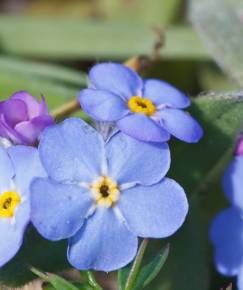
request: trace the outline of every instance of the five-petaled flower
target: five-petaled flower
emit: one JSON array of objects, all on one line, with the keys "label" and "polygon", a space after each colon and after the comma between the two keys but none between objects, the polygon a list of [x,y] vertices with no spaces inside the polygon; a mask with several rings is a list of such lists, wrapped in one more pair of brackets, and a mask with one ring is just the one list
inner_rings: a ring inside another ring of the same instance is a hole
[{"label": "five-petaled flower", "polygon": [[40,157],[43,165],[47,172],[48,178],[36,178],[31,186],[31,220],[41,235],[50,240],[69,239],[68,259],[73,266],[81,270],[90,269],[109,271],[117,269],[129,263],[134,257],[137,251],[138,237],[162,238],[172,235],[184,222],[188,209],[187,199],[183,189],[173,180],[165,177],[170,165],[170,155],[167,143],[155,144],[141,142],[120,132],[113,135],[105,142],[99,133],[82,120],[71,118],[58,125],[47,128],[42,135],[39,146]]},{"label": "five-petaled flower", "polygon": [[215,249],[215,263],[219,272],[227,276],[237,276],[237,284],[239,290],[243,290],[243,197],[242,193],[243,185],[243,155],[242,146],[243,140],[242,135],[235,149],[235,156],[226,170],[223,180],[223,186],[226,196],[231,204],[231,207],[223,211],[217,215],[212,224],[210,231],[210,237]]},{"label": "five-petaled flower", "polygon": [[14,94],[8,100],[0,102],[0,136],[8,139],[15,144],[33,145],[38,139],[41,132],[48,126],[54,123],[53,119],[48,113],[47,106],[43,97],[39,104],[35,98],[25,91],[21,91]]},{"label": "five-petaled flower", "polygon": [[118,128],[124,133],[132,137],[142,141],[155,142],[164,142],[169,140],[172,135],[183,141],[194,143],[199,141],[203,133],[202,129],[196,120],[195,120],[186,112],[182,110],[190,105],[190,101],[187,96],[169,84],[160,80],[152,79],[142,80],[137,73],[124,65],[113,63],[104,63],[93,66],[89,74],[90,88],[81,91],[79,100],[84,111],[97,121],[115,122]]},{"label": "five-petaled flower", "polygon": [[19,145],[17,146],[13,146],[8,149],[5,149],[0,146],[0,236],[1,234],[0,243],[0,267],[7,263],[11,259],[13,258],[20,248],[22,244],[24,232],[30,220],[30,210],[29,187],[34,176],[45,176],[45,172],[42,167],[39,158],[38,150],[35,148]]}]

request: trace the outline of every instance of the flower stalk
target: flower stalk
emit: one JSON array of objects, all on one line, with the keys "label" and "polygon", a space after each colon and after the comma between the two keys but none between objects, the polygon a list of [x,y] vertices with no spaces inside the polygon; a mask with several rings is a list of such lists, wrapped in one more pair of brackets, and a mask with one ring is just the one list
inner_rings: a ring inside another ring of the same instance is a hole
[{"label": "flower stalk", "polygon": [[149,239],[143,239],[140,246],[136,257],[134,261],[129,275],[126,283],[125,290],[132,290],[136,282],[137,276],[141,267],[143,258],[147,247],[149,242]]},{"label": "flower stalk", "polygon": [[85,282],[86,282],[91,286],[93,290],[103,290],[101,286],[98,284],[92,271],[83,271],[82,273],[81,271],[81,276],[84,278]]}]

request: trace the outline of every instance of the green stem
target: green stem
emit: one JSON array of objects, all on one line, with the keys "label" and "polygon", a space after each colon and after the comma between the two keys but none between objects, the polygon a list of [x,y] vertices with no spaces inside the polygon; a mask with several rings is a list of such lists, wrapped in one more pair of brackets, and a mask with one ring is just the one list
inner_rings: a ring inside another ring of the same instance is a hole
[{"label": "green stem", "polygon": [[50,280],[48,275],[47,275],[44,273],[33,267],[30,268],[30,269],[32,273],[33,273],[37,276],[45,281],[49,282],[48,281]]},{"label": "green stem", "polygon": [[83,271],[85,272],[81,272],[82,277],[85,279],[92,288],[92,289],[97,290],[103,290],[101,286],[98,284],[92,271]]},{"label": "green stem", "polygon": [[147,246],[149,241],[148,239],[144,239],[141,244],[138,251],[137,255],[134,261],[130,272],[125,286],[125,290],[132,290],[135,284],[142,262],[145,252]]},{"label": "green stem", "polygon": [[54,118],[58,120],[61,119],[65,118],[67,116],[71,115],[71,114],[76,112],[80,110],[81,108],[79,103],[78,100],[75,99],[70,101],[69,102],[64,104],[51,112],[51,114]]}]

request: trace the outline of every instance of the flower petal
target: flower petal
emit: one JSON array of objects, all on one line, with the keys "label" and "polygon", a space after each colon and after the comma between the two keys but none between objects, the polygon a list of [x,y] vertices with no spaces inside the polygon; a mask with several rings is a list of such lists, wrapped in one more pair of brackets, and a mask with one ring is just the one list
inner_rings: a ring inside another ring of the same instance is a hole
[{"label": "flower petal", "polygon": [[171,235],[181,227],[185,220],[188,210],[188,202],[184,191],[181,186],[171,179],[165,178],[159,183],[148,187],[138,186],[128,189],[122,192],[118,205],[130,229],[140,237],[163,238]]},{"label": "flower petal", "polygon": [[17,124],[15,127],[16,132],[18,133],[26,139],[24,140],[28,140],[28,144],[32,145],[33,144],[35,143],[43,130],[47,127],[53,124],[54,122],[53,118],[50,116],[44,115],[35,118],[29,121],[22,122]]},{"label": "flower petal", "polygon": [[18,144],[28,144],[28,140],[26,140],[26,138],[20,134],[6,122],[5,116],[2,114],[0,114],[0,132],[1,136],[10,139],[13,143]]},{"label": "flower petal", "polygon": [[48,127],[42,134],[39,147],[41,160],[49,176],[58,181],[62,181],[66,180],[71,181],[76,181],[91,182],[96,178],[102,174],[102,166],[104,166],[105,159],[104,150],[104,142],[99,133],[86,123],[80,119],[74,118],[69,118],[60,124]]},{"label": "flower petal", "polygon": [[46,109],[46,105],[43,97],[42,100],[41,104],[38,102],[36,98],[35,98],[27,92],[25,91],[19,91],[12,95],[11,99],[14,100],[20,100],[24,102],[26,106],[28,111],[28,115],[29,119],[31,119],[40,115],[47,112],[43,111]]},{"label": "flower petal", "polygon": [[203,131],[201,127],[198,122],[187,113],[181,110],[173,109],[164,109],[159,112],[159,113],[161,125],[172,135],[181,140],[190,143],[194,143],[198,142],[201,138],[203,134]]},{"label": "flower petal", "polygon": [[9,189],[11,186],[11,181],[15,173],[14,170],[13,165],[9,156],[7,153],[6,149],[4,149],[1,145],[0,147],[0,193],[1,195],[2,191],[9,190]]},{"label": "flower petal", "polygon": [[27,108],[25,104],[22,100],[9,99],[0,103],[0,113],[4,115],[7,122],[10,126],[15,126],[15,124],[21,121],[29,120],[28,119]]},{"label": "flower petal", "polygon": [[36,148],[27,146],[17,145],[18,146],[13,146],[8,149],[8,153],[12,161],[15,173],[14,180],[15,185],[18,192],[22,195],[28,195],[31,181],[36,177],[45,177],[46,173],[40,161],[39,157],[39,153]]},{"label": "flower petal", "polygon": [[243,173],[243,156],[238,156],[234,158],[234,159],[230,164],[225,172],[223,180],[223,187],[227,197],[232,204],[238,208],[243,209],[243,197],[242,193],[243,183],[243,177],[242,179]]},{"label": "flower petal", "polygon": [[114,94],[107,91],[92,89],[86,89],[82,90],[79,96],[79,99],[81,106],[86,113],[96,120],[101,121],[115,121],[120,119],[129,112],[127,105],[119,96]]},{"label": "flower petal", "polygon": [[1,235],[0,244],[0,267],[1,267],[13,258],[16,254],[20,248],[23,242],[23,238],[24,234],[26,228],[29,223],[30,217],[30,207],[29,200],[27,199],[21,203],[16,209],[14,218],[10,219],[11,218],[0,218],[0,231]]},{"label": "flower petal", "polygon": [[13,224],[11,224],[9,220],[1,219],[0,220],[0,231],[1,235],[0,244],[0,268],[4,265],[14,257],[20,248],[22,244],[23,240],[24,229],[21,227],[17,227]]},{"label": "flower petal", "polygon": [[106,146],[106,150],[107,154],[109,175],[120,184],[134,182],[146,185],[151,185],[161,180],[165,175],[169,169],[170,165],[170,152],[167,143],[155,144],[142,142],[134,139],[120,132],[118,132],[110,138]]},{"label": "flower petal", "polygon": [[189,106],[190,104],[190,99],[183,93],[168,83],[164,81],[153,79],[149,79],[144,81],[144,88],[143,97],[148,98],[157,106],[162,105],[166,105],[173,108],[185,108]]},{"label": "flower petal", "polygon": [[119,219],[112,208],[98,208],[94,215],[88,219],[77,235],[72,238],[69,242],[68,259],[70,263],[77,269],[84,270],[93,269],[99,271],[99,270],[109,272],[120,268],[126,265],[135,257],[137,249],[137,237],[128,230],[122,220]]},{"label": "flower petal", "polygon": [[50,240],[57,240],[69,238],[75,234],[80,228],[83,223],[89,209],[91,208],[92,202],[91,196],[87,193],[87,189],[82,188],[76,185],[61,184],[47,179],[39,178],[31,184],[31,220],[41,235]]},{"label": "flower petal", "polygon": [[91,87],[93,87],[97,89],[106,90],[122,97],[125,99],[130,99],[130,97],[137,95],[141,96],[143,83],[142,80],[136,72],[129,68],[121,64],[115,63],[103,63],[95,65],[90,71],[89,74],[89,79],[91,83]]},{"label": "flower petal", "polygon": [[147,142],[164,142],[169,140],[170,138],[170,134],[158,124],[155,121],[148,117],[143,114],[131,114],[127,116],[126,116],[117,122],[117,126],[121,131],[130,136],[136,139]]},{"label": "flower petal", "polygon": [[217,215],[213,222],[211,226],[210,233],[210,238],[215,248],[215,253],[214,257],[216,266],[219,272],[225,275],[233,276],[237,274],[243,262],[243,221],[239,214],[237,210],[233,208],[228,208]]},{"label": "flower petal", "polygon": [[243,290],[243,268],[242,266],[238,273],[237,282],[237,289],[239,290]]}]

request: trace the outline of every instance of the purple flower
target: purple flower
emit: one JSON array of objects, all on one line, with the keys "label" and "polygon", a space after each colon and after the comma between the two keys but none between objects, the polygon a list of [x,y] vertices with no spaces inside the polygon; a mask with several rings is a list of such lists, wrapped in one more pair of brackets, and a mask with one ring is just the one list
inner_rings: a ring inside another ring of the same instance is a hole
[{"label": "purple flower", "polygon": [[40,134],[46,127],[54,123],[53,119],[48,113],[47,106],[43,97],[40,104],[35,98],[25,91],[21,91],[14,94],[8,100],[0,102],[0,136],[6,138],[10,140],[15,144],[19,144],[32,145],[37,141]]},{"label": "purple flower", "polygon": [[162,142],[169,140],[172,135],[183,141],[191,143],[198,142],[203,133],[202,129],[198,123],[187,113],[182,110],[190,105],[190,101],[188,97],[178,90],[166,82],[154,79],[142,80],[137,73],[124,65],[113,63],[104,63],[93,66],[89,74],[90,88],[81,91],[79,100],[84,111],[97,121],[114,122],[121,131],[130,136],[141,141]]},{"label": "purple flower", "polygon": [[242,156],[243,154],[243,135],[242,133],[239,137],[238,141],[235,148],[234,154],[237,156]]}]

